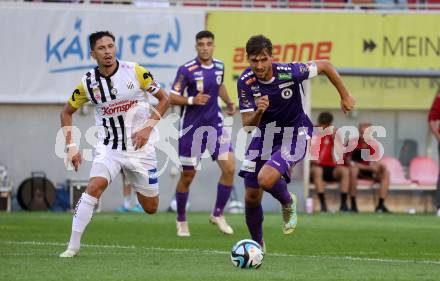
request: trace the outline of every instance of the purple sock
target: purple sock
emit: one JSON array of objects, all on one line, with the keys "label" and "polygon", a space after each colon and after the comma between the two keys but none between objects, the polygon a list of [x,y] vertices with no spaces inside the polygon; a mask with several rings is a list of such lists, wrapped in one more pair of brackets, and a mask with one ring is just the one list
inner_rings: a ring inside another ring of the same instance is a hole
[{"label": "purple sock", "polygon": [[286,182],[282,179],[279,180],[279,181],[274,184],[272,188],[264,190],[268,192],[283,205],[291,204],[292,200],[291,196],[288,191]]},{"label": "purple sock", "polygon": [[230,196],[233,187],[227,186],[220,183],[218,183],[217,192],[217,196],[215,205],[213,213],[213,217],[214,216],[218,217],[223,215],[223,211],[226,204]]},{"label": "purple sock", "polygon": [[186,206],[188,198],[188,192],[185,193],[179,192],[176,191],[176,195],[177,211],[177,221],[182,222],[182,221],[186,221]]},{"label": "purple sock", "polygon": [[261,243],[263,239],[263,234],[262,225],[264,218],[263,214],[263,210],[261,204],[257,206],[248,206],[248,204],[246,204],[245,211],[246,223],[249,231],[253,240],[261,244]]}]

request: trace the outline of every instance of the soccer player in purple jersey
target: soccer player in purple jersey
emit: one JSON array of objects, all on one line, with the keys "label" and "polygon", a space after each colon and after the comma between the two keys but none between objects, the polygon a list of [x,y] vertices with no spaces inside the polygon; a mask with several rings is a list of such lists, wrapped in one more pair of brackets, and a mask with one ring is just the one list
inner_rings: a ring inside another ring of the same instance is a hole
[{"label": "soccer player in purple jersey", "polygon": [[232,116],[235,112],[235,106],[228,95],[223,83],[224,71],[224,63],[213,58],[214,46],[214,35],[208,31],[200,31],[196,36],[196,45],[197,57],[181,66],[178,70],[170,95],[171,104],[183,106],[183,110],[180,123],[179,156],[183,170],[176,188],[177,214],[177,235],[181,237],[190,236],[185,210],[189,192],[189,186],[194,178],[201,156],[206,148],[210,152],[211,158],[217,162],[222,172],[217,188],[217,197],[214,209],[209,219],[210,222],[217,225],[221,232],[231,235],[233,230],[226,221],[223,215],[223,210],[230,196],[233,185],[233,179],[235,168],[235,163],[229,136],[223,128],[223,119],[218,102],[218,96],[227,104],[227,113]]},{"label": "soccer player in purple jersey", "polygon": [[261,244],[265,252],[262,227],[263,217],[261,202],[263,190],[268,192],[281,203],[283,218],[282,230],[285,235],[293,232],[297,224],[296,203],[296,195],[288,192],[287,185],[290,181],[290,168],[304,158],[307,146],[307,140],[312,134],[312,122],[305,113],[302,104],[302,82],[323,72],[329,79],[338,91],[341,99],[341,107],[344,113],[350,111],[355,103],[354,98],[349,94],[337,72],[330,62],[325,60],[313,61],[306,63],[289,63],[285,64],[272,62],[272,42],[262,34],[250,38],[246,45],[246,49],[249,66],[241,75],[237,83],[239,102],[243,126],[255,129],[242,166],[239,175],[244,178],[246,190],[245,197],[245,208],[246,222],[252,239]]}]

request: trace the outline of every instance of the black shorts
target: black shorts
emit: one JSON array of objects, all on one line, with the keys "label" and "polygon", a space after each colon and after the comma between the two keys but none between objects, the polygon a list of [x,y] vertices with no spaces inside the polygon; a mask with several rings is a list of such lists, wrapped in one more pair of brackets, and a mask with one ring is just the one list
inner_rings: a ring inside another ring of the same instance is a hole
[{"label": "black shorts", "polygon": [[334,177],[333,173],[336,167],[328,166],[321,166],[323,169],[323,180],[327,182],[334,182],[338,180]]},{"label": "black shorts", "polygon": [[358,174],[358,178],[361,179],[367,179],[372,180],[372,179],[374,180],[375,178],[374,173],[371,171],[364,170],[360,169]]}]

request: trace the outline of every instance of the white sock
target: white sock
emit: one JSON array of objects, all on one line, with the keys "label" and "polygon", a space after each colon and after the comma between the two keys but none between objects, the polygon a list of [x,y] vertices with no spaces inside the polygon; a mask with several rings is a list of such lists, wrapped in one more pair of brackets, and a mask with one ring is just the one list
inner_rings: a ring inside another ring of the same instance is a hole
[{"label": "white sock", "polygon": [[80,242],[82,234],[90,221],[92,217],[94,209],[98,202],[97,198],[91,196],[84,192],[78,202],[75,211],[73,218],[71,238],[70,239],[68,248],[73,250],[78,251],[80,247]]},{"label": "white sock", "polygon": [[131,197],[129,194],[128,196],[124,196],[123,201],[123,207],[127,209],[130,209],[131,207]]}]

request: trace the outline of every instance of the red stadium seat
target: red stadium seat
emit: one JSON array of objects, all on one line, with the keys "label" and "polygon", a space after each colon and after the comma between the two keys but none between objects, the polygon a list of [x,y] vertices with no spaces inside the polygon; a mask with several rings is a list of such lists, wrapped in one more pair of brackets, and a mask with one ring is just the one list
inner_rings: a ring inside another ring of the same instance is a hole
[{"label": "red stadium seat", "polygon": [[439,5],[439,6],[435,7],[430,7],[429,10],[438,10],[440,9],[440,4],[440,0],[426,0],[426,4],[434,4]]},{"label": "red stadium seat", "polygon": [[277,0],[253,0],[254,6],[256,8],[277,8],[278,6]]},{"label": "red stadium seat", "polygon": [[[309,5],[306,3],[311,3],[312,5],[312,0],[288,0],[287,3],[287,7],[290,8],[294,8],[292,9],[299,8],[297,9],[311,8],[315,6]],[[298,5],[298,3],[305,3],[307,4]]]},{"label": "red stadium seat", "polygon": [[182,2],[183,6],[194,7],[204,7],[208,6],[208,3],[205,1],[185,1],[185,0]]},{"label": "red stadium seat", "polygon": [[411,185],[411,181],[405,178],[403,168],[401,164],[398,159],[394,158],[395,157],[384,156],[381,161],[381,163],[385,165],[389,171],[390,173],[390,184],[393,185]]},{"label": "red stadium seat", "polygon": [[428,157],[418,157],[413,159],[410,163],[409,170],[410,179],[414,182],[420,185],[434,185],[437,183],[439,172],[439,168],[437,162],[432,159]]},{"label": "red stadium seat", "polygon": [[347,1],[345,0],[322,0],[322,3],[327,4],[341,4],[337,6],[324,7],[327,9],[343,9],[345,8],[344,4],[345,5]]},{"label": "red stadium seat", "polygon": [[224,7],[233,8],[242,7],[242,5],[243,5],[241,0],[220,0],[218,6],[220,7]]}]

